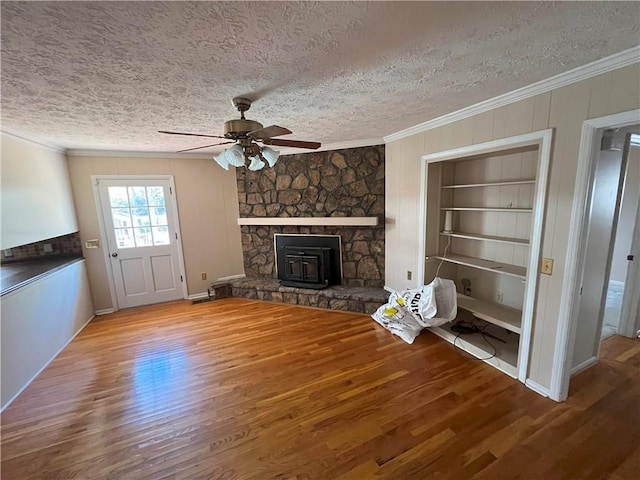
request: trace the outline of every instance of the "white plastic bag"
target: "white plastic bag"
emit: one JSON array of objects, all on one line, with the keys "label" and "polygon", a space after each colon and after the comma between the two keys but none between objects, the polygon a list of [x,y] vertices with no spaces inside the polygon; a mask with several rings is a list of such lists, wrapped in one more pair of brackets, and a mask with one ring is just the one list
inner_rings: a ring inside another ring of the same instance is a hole
[{"label": "white plastic bag", "polygon": [[456,318],[457,312],[457,296],[454,281],[436,277],[430,284],[424,285],[418,289],[408,290],[402,293],[407,309],[422,326],[427,327],[439,326]]},{"label": "white plastic bag", "polygon": [[415,339],[423,328],[405,307],[404,298],[396,292],[392,292],[389,298],[389,302],[378,308],[371,317],[377,322],[392,333],[398,336],[407,343],[412,344]]}]

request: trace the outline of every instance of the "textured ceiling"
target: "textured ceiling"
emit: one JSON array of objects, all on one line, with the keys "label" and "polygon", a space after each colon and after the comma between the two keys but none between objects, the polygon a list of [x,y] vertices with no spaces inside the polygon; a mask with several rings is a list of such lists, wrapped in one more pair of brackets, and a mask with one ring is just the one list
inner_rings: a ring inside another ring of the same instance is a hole
[{"label": "textured ceiling", "polygon": [[277,124],[294,130],[290,138],[335,143],[381,137],[640,44],[639,27],[640,3],[608,2],[313,2],[1,2],[2,129],[64,148],[169,151],[211,143],[194,138],[156,134],[159,128],[221,135],[223,121],[238,117],[229,100],[240,94],[256,100],[247,116],[266,125]]}]

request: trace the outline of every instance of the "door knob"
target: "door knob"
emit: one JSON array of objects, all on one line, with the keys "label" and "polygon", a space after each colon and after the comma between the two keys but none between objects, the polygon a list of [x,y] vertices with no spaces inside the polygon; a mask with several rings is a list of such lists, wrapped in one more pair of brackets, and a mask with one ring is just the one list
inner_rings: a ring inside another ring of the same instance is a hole
[{"label": "door knob", "polygon": [[115,258],[116,257],[118,256],[118,253],[112,253],[111,256]]}]

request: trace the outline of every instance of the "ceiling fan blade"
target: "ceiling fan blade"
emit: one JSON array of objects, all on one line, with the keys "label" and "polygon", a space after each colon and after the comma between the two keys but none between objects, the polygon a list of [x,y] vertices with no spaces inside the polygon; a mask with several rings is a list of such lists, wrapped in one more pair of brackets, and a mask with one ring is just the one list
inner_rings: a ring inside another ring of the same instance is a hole
[{"label": "ceiling fan blade", "polygon": [[203,146],[186,149],[180,150],[175,153],[178,153],[186,152],[194,150],[202,149],[215,146],[227,144],[231,143],[235,143],[235,141],[227,141],[229,142],[224,142],[220,143],[207,145]]},{"label": "ceiling fan blade", "polygon": [[158,133],[168,134],[175,135],[197,136],[201,137],[220,138],[225,139],[223,138],[227,138],[223,136],[213,135],[200,134],[192,133],[176,132],[170,131],[158,131]]},{"label": "ceiling fan blade", "polygon": [[313,142],[293,140],[281,139],[274,139],[270,138],[268,139],[261,140],[262,143],[269,145],[273,145],[287,147],[291,147],[311,149],[316,149],[321,146],[321,142]]},{"label": "ceiling fan blade", "polygon": [[291,134],[292,132],[286,128],[280,127],[276,125],[272,125],[255,131],[249,132],[248,136],[256,140],[266,139],[278,136]]}]

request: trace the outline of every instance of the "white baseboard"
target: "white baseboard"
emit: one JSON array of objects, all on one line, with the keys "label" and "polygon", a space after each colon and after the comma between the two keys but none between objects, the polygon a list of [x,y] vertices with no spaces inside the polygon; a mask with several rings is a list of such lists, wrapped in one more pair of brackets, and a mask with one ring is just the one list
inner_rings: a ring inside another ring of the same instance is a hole
[{"label": "white baseboard", "polygon": [[234,275],[222,277],[218,278],[217,281],[226,281],[243,278],[246,278],[246,274],[236,274],[238,275]]},{"label": "white baseboard", "polygon": [[208,292],[200,292],[202,293],[193,294],[188,296],[187,299],[188,300],[196,300],[204,298],[208,298],[209,295]]},{"label": "white baseboard", "polygon": [[113,308],[109,308],[107,309],[103,309],[97,310],[94,312],[96,316],[110,314],[110,313],[114,313],[116,310]]},{"label": "white baseboard", "polygon": [[530,379],[526,379],[525,384],[528,387],[540,395],[550,398],[551,397],[549,388],[545,387]]},{"label": "white baseboard", "polygon": [[96,315],[92,315],[64,345],[42,366],[25,384],[16,394],[7,401],[7,403],[0,408],[0,413],[6,409],[37,377],[71,342],[86,326]]},{"label": "white baseboard", "polygon": [[586,369],[597,362],[597,357],[594,356],[577,365],[571,369],[571,374],[572,376]]}]

